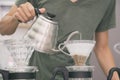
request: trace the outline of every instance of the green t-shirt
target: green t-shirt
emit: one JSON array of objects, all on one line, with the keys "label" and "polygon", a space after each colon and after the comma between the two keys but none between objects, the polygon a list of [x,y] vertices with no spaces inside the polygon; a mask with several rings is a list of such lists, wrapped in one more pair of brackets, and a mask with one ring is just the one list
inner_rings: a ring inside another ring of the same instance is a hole
[{"label": "green t-shirt", "polygon": [[[106,31],[114,27],[115,27],[115,0],[78,0],[78,2],[74,3],[73,3],[69,0],[17,0],[16,3],[17,6],[28,1],[28,2],[32,3],[32,4],[35,8],[39,8],[43,7],[46,8],[46,11],[52,13],[56,15],[55,19],[57,20],[59,24],[58,41],[59,42],[61,42],[63,40],[64,36],[68,34],[73,31],[77,30],[81,32],[82,34],[82,39],[86,39],[89,40],[93,39],[93,34],[94,36],[95,32],[101,32]],[[61,66],[72,65],[74,64],[73,60],[69,57],[65,55],[60,53],[51,55],[43,54],[38,53],[40,52],[35,52],[32,58],[31,57],[31,62],[30,64],[38,66],[40,70],[38,74],[37,75],[37,79],[42,80],[50,80],[52,70],[57,66]]]},{"label": "green t-shirt", "polygon": [[[39,7],[37,8],[44,7],[45,7],[47,12],[48,12],[52,13],[56,15],[56,20],[58,21],[59,25],[59,38],[63,37],[64,35],[69,33],[70,32],[77,30],[81,32],[82,34],[82,39],[92,39],[95,32],[99,32],[108,30],[109,29],[114,27],[115,25],[115,0],[78,0],[78,2],[74,3],[73,3],[69,0],[28,0],[28,1],[32,3],[34,7]],[[21,0],[17,0],[16,4],[19,5],[22,3],[27,2],[27,0]]]}]

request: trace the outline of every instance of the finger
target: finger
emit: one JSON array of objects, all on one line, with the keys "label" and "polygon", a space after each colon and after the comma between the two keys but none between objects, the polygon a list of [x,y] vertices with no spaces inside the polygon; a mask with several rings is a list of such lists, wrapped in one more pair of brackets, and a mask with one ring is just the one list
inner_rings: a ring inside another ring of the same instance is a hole
[{"label": "finger", "polygon": [[46,9],[45,8],[41,8],[39,9],[40,13],[45,13]]},{"label": "finger", "polygon": [[24,21],[28,21],[28,19],[23,10],[21,9],[23,8],[18,8],[17,11],[19,14],[24,20]]},{"label": "finger", "polygon": [[35,17],[35,13],[34,8],[32,5],[32,3],[31,5],[28,1],[26,4],[28,6],[26,6],[29,11],[33,17],[34,15]]},{"label": "finger", "polygon": [[24,13],[28,20],[31,20],[34,16],[30,13],[29,9],[25,6],[27,5],[23,5],[19,6],[21,7]]},{"label": "finger", "polygon": [[17,20],[21,22],[25,22],[23,18],[20,16],[18,12],[17,11],[14,15]]}]

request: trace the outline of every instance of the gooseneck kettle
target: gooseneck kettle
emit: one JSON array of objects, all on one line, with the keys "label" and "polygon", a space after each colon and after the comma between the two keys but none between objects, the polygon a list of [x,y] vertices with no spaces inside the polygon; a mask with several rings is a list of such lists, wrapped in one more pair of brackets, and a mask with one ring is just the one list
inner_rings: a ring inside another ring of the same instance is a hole
[{"label": "gooseneck kettle", "polygon": [[39,10],[40,9],[35,8],[35,12],[37,17],[35,21],[33,23],[30,28],[25,35],[24,38],[25,39],[31,40],[33,42],[35,49],[36,50],[40,52],[49,53],[53,52],[53,50],[55,50],[57,40],[58,30],[58,23],[55,19],[56,15],[52,14],[53,13],[46,12],[45,14],[41,14]]}]

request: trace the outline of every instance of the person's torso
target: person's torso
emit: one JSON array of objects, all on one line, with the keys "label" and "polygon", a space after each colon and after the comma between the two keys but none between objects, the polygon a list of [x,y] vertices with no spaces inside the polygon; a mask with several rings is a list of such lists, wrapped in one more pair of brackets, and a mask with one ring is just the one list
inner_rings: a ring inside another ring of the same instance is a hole
[{"label": "person's torso", "polygon": [[73,3],[69,0],[34,0],[34,4],[35,6],[33,7],[38,7],[38,8],[42,7],[46,8],[46,11],[52,13],[56,15],[56,18],[54,18],[58,21],[59,25],[59,38],[63,37],[66,34],[73,31],[77,30],[81,32],[82,34],[82,39],[92,39],[96,29],[103,17],[108,6],[110,0],[79,0],[75,3]]}]

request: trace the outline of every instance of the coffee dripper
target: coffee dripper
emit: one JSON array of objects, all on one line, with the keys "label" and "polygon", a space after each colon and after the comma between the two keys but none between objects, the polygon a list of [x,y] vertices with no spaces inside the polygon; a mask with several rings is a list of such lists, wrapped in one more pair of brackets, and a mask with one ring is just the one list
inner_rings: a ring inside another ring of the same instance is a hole
[{"label": "coffee dripper", "polygon": [[34,50],[34,48],[32,42],[28,40],[24,40],[23,38],[23,40],[9,39],[7,40],[6,41],[5,39],[4,44],[8,50],[9,52],[10,50],[11,57],[12,57],[16,67],[17,65],[18,67],[21,66],[28,66],[29,60],[32,55],[32,54]]},{"label": "coffee dripper", "polygon": [[[62,74],[64,80],[92,80],[93,76],[94,66],[88,66],[85,64],[87,59],[89,56],[96,42],[93,40],[82,40],[82,36],[80,32],[79,31],[75,31],[73,32],[68,36],[67,40],[62,43],[59,44],[58,49],[63,53],[66,55],[71,56],[73,59],[75,63],[75,65],[71,66],[59,66],[55,68],[53,72],[53,77],[52,75],[51,80],[55,80],[56,76],[61,73],[61,76]],[[79,35],[80,39],[81,40],[71,40],[71,38],[75,35]],[[64,49],[67,48],[68,52],[65,52]],[[79,56],[77,58],[77,60],[75,56]]]},{"label": "coffee dripper", "polygon": [[18,80],[16,79],[20,80],[24,80],[22,79],[27,80],[35,80],[36,78],[36,73],[38,70],[36,66],[28,66],[29,60],[34,50],[34,49],[31,43],[29,42],[31,41],[25,40],[15,40],[11,39],[9,40],[5,40],[4,43],[7,48],[10,52],[11,56],[12,57],[15,64],[14,66],[8,66],[4,69],[0,69],[0,73],[2,74],[3,80]]},{"label": "coffee dripper", "polygon": [[[73,32],[68,36],[67,40],[62,43],[59,44],[58,49],[63,53],[66,55],[70,56],[74,59],[75,63],[75,64],[80,66],[81,65],[85,65],[86,62],[88,57],[89,57],[89,56],[95,45],[96,41],[94,40],[82,40],[82,35],[79,31],[75,31]],[[80,37],[80,39],[78,40],[71,40],[71,38],[75,35],[79,35]],[[68,52],[66,52],[65,53],[64,48],[67,48]]]}]

